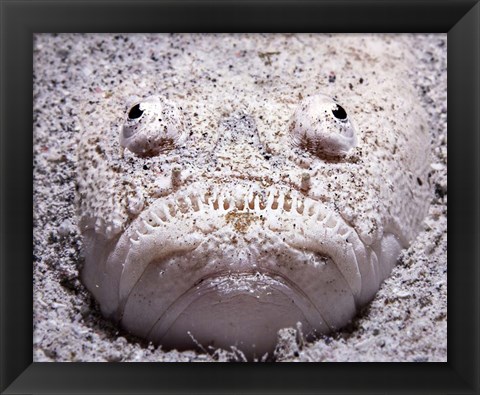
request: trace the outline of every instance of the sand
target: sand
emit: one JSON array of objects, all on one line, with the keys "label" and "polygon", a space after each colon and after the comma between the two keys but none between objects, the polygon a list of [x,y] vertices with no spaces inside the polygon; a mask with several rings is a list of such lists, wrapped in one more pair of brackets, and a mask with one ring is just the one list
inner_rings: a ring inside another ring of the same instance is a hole
[{"label": "sand", "polygon": [[[79,280],[79,269],[82,263],[82,241],[76,226],[75,205],[75,185],[76,151],[79,135],[79,90],[95,77],[100,88],[114,87],[131,73],[147,73],[155,71],[155,46],[169,37],[156,35],[72,34],[38,34],[34,41],[34,263],[34,341],[33,358],[35,362],[86,361],[243,361],[243,354],[237,350],[226,351],[218,350],[167,352],[125,332],[103,318],[94,300]],[[432,203],[422,231],[410,248],[403,253],[391,275],[384,283],[373,301],[343,330],[309,344],[303,340],[300,328],[281,331],[276,352],[262,359],[270,361],[381,361],[434,362],[447,360],[447,67],[447,49],[446,34],[415,35],[413,51],[418,60],[417,68],[411,71],[413,82],[421,97],[422,105],[427,113],[432,139],[433,155],[431,167]],[[175,39],[178,44],[189,39],[186,35]]]}]

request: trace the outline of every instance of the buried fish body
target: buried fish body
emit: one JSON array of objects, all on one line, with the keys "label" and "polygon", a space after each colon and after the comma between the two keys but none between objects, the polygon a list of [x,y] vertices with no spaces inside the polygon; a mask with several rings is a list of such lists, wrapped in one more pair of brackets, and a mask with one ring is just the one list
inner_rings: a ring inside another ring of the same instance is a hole
[{"label": "buried fish body", "polygon": [[[384,37],[308,37],[318,59],[307,72],[291,75],[295,67],[311,57],[302,40],[288,39],[269,44],[278,49],[267,58],[254,54],[249,66],[230,67],[228,55],[213,57],[215,40],[198,40],[196,52],[189,53],[195,71],[178,65],[176,80],[186,79],[184,83],[171,83],[167,80],[123,83],[115,92],[90,94],[84,105],[79,149],[78,188],[80,224],[86,257],[81,279],[99,302],[103,314],[132,333],[168,348],[187,349],[196,345],[228,348],[234,345],[251,357],[273,351],[278,330],[302,322],[303,332],[311,337],[339,329],[351,320],[359,309],[371,300],[395,264],[401,250],[407,247],[417,234],[429,206],[429,136],[415,92],[407,80],[413,62],[404,43]],[[203,79],[207,70],[216,72],[215,84]],[[331,70],[337,70],[337,81],[332,84]]]}]

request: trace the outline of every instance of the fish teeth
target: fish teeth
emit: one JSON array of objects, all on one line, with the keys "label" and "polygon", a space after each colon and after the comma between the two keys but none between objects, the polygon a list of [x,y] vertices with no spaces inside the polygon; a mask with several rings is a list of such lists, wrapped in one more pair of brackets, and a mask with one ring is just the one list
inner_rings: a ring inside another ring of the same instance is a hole
[{"label": "fish teeth", "polygon": [[305,204],[303,199],[298,199],[297,202],[296,209],[298,214],[302,215],[304,212],[305,208]]},{"label": "fish teeth", "polygon": [[340,228],[342,224],[341,221],[335,220],[333,219],[334,226],[332,226],[332,232],[337,233],[335,234],[339,234],[340,232]]},{"label": "fish teeth", "polygon": [[284,208],[285,195],[282,193],[280,193],[278,199],[278,207],[282,208],[283,210]]},{"label": "fish teeth", "polygon": [[260,197],[257,193],[254,198],[254,208],[256,211],[260,211]]},{"label": "fish teeth", "polygon": [[284,197],[284,202],[283,207],[285,211],[290,212],[292,208],[292,198],[290,194],[286,194]]},{"label": "fish teeth", "polygon": [[160,217],[156,212],[152,210],[150,214],[150,215],[157,225],[159,225],[163,222],[164,222],[166,218],[164,217],[165,219],[160,218]]},{"label": "fish teeth", "polygon": [[234,197],[235,206],[239,211],[243,211],[245,207],[245,197],[243,192],[236,189]]},{"label": "fish teeth", "polygon": [[132,237],[131,236],[129,240],[131,244],[136,245],[140,243],[139,239],[135,239]]},{"label": "fish teeth", "polygon": [[235,206],[235,201],[232,195],[232,194],[228,191],[225,192],[226,195],[224,203],[224,207],[226,211],[232,211]]},{"label": "fish teeth", "polygon": [[165,216],[167,221],[171,221],[173,218],[173,216],[169,206],[169,201],[168,203],[164,203],[161,205],[161,209]]},{"label": "fish teeth", "polygon": [[156,206],[148,215],[142,223],[139,234],[144,235],[166,222],[172,221],[178,213],[197,212],[205,210],[206,206],[223,214],[233,210],[241,212],[247,211],[272,211],[280,208],[284,214],[288,213],[292,216],[307,216],[320,223],[325,232],[325,236],[337,234],[345,240],[351,235],[349,227],[345,227],[344,222],[338,220],[334,212],[324,207],[318,202],[293,191],[284,192],[274,188],[258,191],[253,188],[247,190],[239,186],[230,190],[221,188],[216,188],[206,192],[198,192],[192,191],[179,194],[172,200],[168,200]]},{"label": "fish teeth", "polygon": [[176,200],[176,205],[180,212],[184,214],[188,211],[189,211],[191,207],[190,206],[187,201],[186,196],[182,195],[179,195]]},{"label": "fish teeth", "polygon": [[254,200],[254,194],[253,190],[250,189],[246,195],[245,196],[244,201],[244,205],[247,209],[247,207],[252,210],[254,209],[254,203],[253,198]]},{"label": "fish teeth", "polygon": [[274,209],[273,206],[273,204],[275,200],[275,194],[273,190],[271,190],[268,192],[266,206],[269,209]]},{"label": "fish teeth", "polygon": [[145,219],[141,222],[147,231],[147,235],[148,234],[156,228],[153,224],[149,223],[149,220],[145,220]]},{"label": "fish teeth", "polygon": [[325,220],[327,216],[328,212],[326,210],[320,209],[318,213],[317,221],[322,222],[322,224]]},{"label": "fish teeth", "polygon": [[342,234],[338,234],[346,241],[349,241],[347,240],[351,237],[352,233],[352,230],[348,229],[346,229],[346,232]]},{"label": "fish teeth", "polygon": [[135,233],[136,233],[139,239],[146,235],[146,233],[142,233],[137,229],[135,229]]},{"label": "fish teeth", "polygon": [[227,192],[229,191],[222,191],[219,197],[219,207],[222,212],[225,212],[230,211],[231,204],[230,201],[230,194]]},{"label": "fish teeth", "polygon": [[291,201],[291,209],[292,213],[297,213],[298,196],[296,194],[292,194]]},{"label": "fish teeth", "polygon": [[303,212],[304,212],[308,213],[306,214],[311,217],[315,215],[318,210],[318,205],[314,204],[314,203],[311,199],[307,199],[304,201],[304,205]]},{"label": "fish teeth", "polygon": [[200,210],[200,206],[199,201],[201,202],[197,195],[194,195],[193,194],[186,196],[186,198],[185,198],[189,205],[193,210],[197,212]]},{"label": "fish teeth", "polygon": [[216,190],[214,190],[212,194],[208,199],[208,204],[212,209],[217,210],[218,210],[219,206],[218,197],[218,191]]}]

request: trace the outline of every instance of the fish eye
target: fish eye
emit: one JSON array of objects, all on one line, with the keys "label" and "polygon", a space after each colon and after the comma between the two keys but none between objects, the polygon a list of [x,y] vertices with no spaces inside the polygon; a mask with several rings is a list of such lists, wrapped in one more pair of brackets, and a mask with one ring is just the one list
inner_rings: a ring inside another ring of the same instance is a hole
[{"label": "fish eye", "polygon": [[166,152],[174,148],[180,143],[184,136],[184,125],[181,113],[175,103],[162,97],[156,96],[152,96],[136,104],[128,110],[125,121],[121,127],[120,134],[120,144],[132,152],[141,157],[148,157],[157,155],[161,153]]},{"label": "fish eye", "polygon": [[322,94],[318,94],[306,98],[300,102],[290,122],[289,131],[292,138],[292,144],[301,148],[320,158],[327,156],[345,156],[357,143],[357,141],[355,129],[344,108],[329,96]]},{"label": "fish eye", "polygon": [[140,109],[140,104],[141,103],[137,104],[131,108],[128,114],[128,118],[131,119],[135,119],[139,118],[143,115],[144,111]]},{"label": "fish eye", "polygon": [[337,108],[336,109],[332,109],[332,113],[337,119],[344,120],[347,118],[347,114],[343,107],[337,104]]}]

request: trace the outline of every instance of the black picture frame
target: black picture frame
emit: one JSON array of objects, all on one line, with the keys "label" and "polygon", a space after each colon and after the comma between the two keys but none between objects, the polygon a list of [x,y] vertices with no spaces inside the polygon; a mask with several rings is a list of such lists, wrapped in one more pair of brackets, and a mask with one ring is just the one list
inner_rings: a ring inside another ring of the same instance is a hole
[{"label": "black picture frame", "polygon": [[[285,1],[104,1],[0,0],[1,51],[0,176],[0,287],[0,389],[4,394],[45,393],[246,393],[429,393],[474,394],[480,392],[479,333],[479,237],[480,35],[480,3],[472,0],[412,1],[389,0]],[[32,81],[33,33],[49,32],[246,32],[448,32],[448,117],[449,137],[448,272],[448,363],[318,364],[165,364],[32,363],[32,232]]]}]

